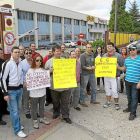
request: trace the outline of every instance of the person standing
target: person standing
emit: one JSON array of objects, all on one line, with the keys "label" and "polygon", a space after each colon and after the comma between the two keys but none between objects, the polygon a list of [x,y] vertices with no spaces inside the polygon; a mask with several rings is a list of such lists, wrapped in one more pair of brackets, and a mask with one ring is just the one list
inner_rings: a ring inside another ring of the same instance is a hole
[{"label": "person standing", "polygon": [[[105,89],[107,102],[105,103],[103,107],[106,108],[110,107],[111,106],[110,99],[111,101],[111,96],[115,97],[114,98],[116,111],[117,110],[121,109],[120,108],[119,103],[118,104],[119,97],[117,89],[117,77],[121,76],[120,75],[120,71],[121,70],[117,69],[116,78],[108,77],[104,77]],[[114,51],[114,43],[110,42],[107,45],[107,50],[108,52],[103,55],[103,57],[116,58],[117,58],[117,63],[121,66],[123,66],[124,62],[124,60],[122,56],[120,56],[122,55]]]},{"label": "person standing", "polygon": [[[102,47],[100,46],[98,46],[95,53],[95,58],[99,58],[103,56]],[[97,77],[97,91],[101,90],[100,89],[100,78],[101,77]],[[102,80],[104,86],[104,77],[102,77],[101,76]]]},{"label": "person standing", "polygon": [[51,88],[51,92],[53,107],[53,119],[54,119],[58,118],[60,114],[60,111],[61,109],[62,117],[66,122],[67,123],[71,124],[71,121],[69,117],[69,90],[68,88],[60,89],[54,89],[53,82],[53,59],[62,59],[64,58],[60,57],[61,53],[61,49],[60,46],[57,45],[53,48],[52,48],[54,55],[54,57],[53,57],[47,61],[47,63],[45,65],[45,69],[50,70],[51,79],[52,79],[51,85],[50,90]]},{"label": "person standing", "polygon": [[23,127],[21,127],[20,120],[20,116],[19,118],[20,113],[20,109],[22,96],[23,89],[23,75],[21,61],[20,56],[20,52],[18,47],[13,47],[11,51],[11,55],[12,55],[10,59],[4,62],[2,66],[1,79],[1,84],[2,90],[4,94],[4,98],[8,103],[9,108],[12,121],[13,129],[14,127],[14,132],[17,136],[22,137],[22,138],[27,136],[21,129],[25,128]]},{"label": "person standing", "polygon": [[[1,83],[0,85],[0,125],[6,125],[6,122],[2,120],[2,115],[7,114],[5,115],[10,115],[10,113],[7,109],[7,103],[4,99],[4,97],[1,87]],[[0,48],[0,71],[1,73],[2,65],[4,62],[5,62],[3,58],[3,50],[4,49]]]},{"label": "person standing", "polygon": [[[33,121],[33,128],[38,129],[39,129],[39,126],[36,113],[37,111],[37,107],[39,103],[39,110],[40,118],[39,122],[42,123],[46,124],[44,125],[48,125],[50,124],[47,120],[46,122],[46,118],[44,116],[44,106],[45,102],[46,88],[37,88],[39,89],[31,90],[30,90],[31,106],[31,113]],[[43,61],[43,57],[39,54],[38,54],[34,56],[33,59],[31,66],[31,67],[28,71],[27,73],[41,73],[45,71],[46,71],[44,67]]]},{"label": "person standing", "polygon": [[30,47],[29,47],[32,51],[32,60],[34,56],[40,53],[35,52],[35,46],[36,48],[35,43],[30,43]]},{"label": "person standing", "polygon": [[134,41],[134,38],[132,34],[131,37],[129,39],[131,43]]},{"label": "person standing", "polygon": [[77,59],[80,63],[80,61],[81,49],[79,48],[75,48],[76,57],[76,61]]},{"label": "person standing", "polygon": [[140,89],[140,56],[138,55],[137,54],[137,46],[133,44],[129,46],[130,56],[126,58],[125,62],[123,67],[122,68],[119,64],[117,67],[119,70],[124,71],[126,70],[125,83],[126,87],[126,91],[128,102],[128,107],[124,110],[122,111],[125,113],[130,112],[129,120],[134,120],[136,116],[136,111],[138,102],[138,98],[137,89]]},{"label": "person standing", "polygon": [[86,105],[85,103],[85,99],[86,89],[88,82],[90,83],[91,91],[91,101],[90,103],[94,104],[98,104],[100,103],[96,101],[96,83],[94,71],[95,68],[94,63],[95,63],[94,60],[94,54],[92,52],[92,48],[91,44],[87,44],[86,47],[86,52],[85,52],[82,54],[81,55],[80,59],[82,72],[81,75],[81,84],[80,99],[80,104],[84,107],[88,107],[87,103]]},{"label": "person standing", "polygon": [[[21,62],[23,71],[23,81],[26,82],[26,74],[29,69],[30,69],[32,62],[32,57],[31,59],[32,53],[31,49],[25,49],[24,53],[25,57],[25,59]],[[24,83],[23,90],[23,99],[25,112],[26,118],[29,118],[27,119],[31,118],[29,106],[29,91],[27,91],[27,88],[25,84]]]},{"label": "person standing", "polygon": [[65,51],[65,44],[62,44],[61,47],[61,57],[66,58],[64,59],[68,59],[69,58],[69,54],[66,52]]},{"label": "person standing", "polygon": [[22,45],[19,46],[20,53],[20,57],[23,61],[25,58],[24,53],[25,47]]},{"label": "person standing", "polygon": [[[78,110],[79,112],[81,110],[78,106],[80,94],[80,70],[81,68],[80,63],[77,59],[76,62],[76,73],[77,87],[73,88],[70,88],[70,100],[72,96],[73,97],[73,101],[74,109]],[[72,59],[76,59],[76,55],[75,51],[71,51],[70,54],[70,58]]]},{"label": "person standing", "polygon": [[48,60],[53,57],[52,47],[49,51],[49,54],[44,57],[43,61],[44,65],[45,65]]}]

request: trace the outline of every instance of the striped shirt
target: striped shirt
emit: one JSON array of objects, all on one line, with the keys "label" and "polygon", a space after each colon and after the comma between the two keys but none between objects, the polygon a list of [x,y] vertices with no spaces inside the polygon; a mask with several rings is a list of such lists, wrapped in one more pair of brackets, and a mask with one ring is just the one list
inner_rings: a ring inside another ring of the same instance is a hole
[{"label": "striped shirt", "polygon": [[131,56],[127,57],[129,58],[126,58],[124,65],[126,68],[126,75],[125,80],[129,82],[138,83],[140,79],[140,56],[138,56],[134,59],[132,61]]}]

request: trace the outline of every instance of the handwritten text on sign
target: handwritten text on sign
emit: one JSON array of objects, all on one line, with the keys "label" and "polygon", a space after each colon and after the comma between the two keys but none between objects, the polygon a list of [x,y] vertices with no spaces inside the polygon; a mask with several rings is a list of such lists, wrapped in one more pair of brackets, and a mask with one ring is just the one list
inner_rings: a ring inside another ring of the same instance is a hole
[{"label": "handwritten text on sign", "polygon": [[116,76],[117,62],[117,58],[113,58],[103,57],[101,58],[95,58],[95,68],[96,66],[95,71],[95,76],[98,77],[110,77],[115,78]]},{"label": "handwritten text on sign", "polygon": [[53,79],[54,89],[66,88],[77,87],[76,76],[76,59],[54,59],[53,62],[53,69],[54,67],[53,75]]},{"label": "handwritten text on sign", "polygon": [[26,75],[27,89],[28,90],[32,90],[48,87],[50,87],[50,75],[49,71],[46,71],[42,72],[30,72],[32,73],[28,72]]}]

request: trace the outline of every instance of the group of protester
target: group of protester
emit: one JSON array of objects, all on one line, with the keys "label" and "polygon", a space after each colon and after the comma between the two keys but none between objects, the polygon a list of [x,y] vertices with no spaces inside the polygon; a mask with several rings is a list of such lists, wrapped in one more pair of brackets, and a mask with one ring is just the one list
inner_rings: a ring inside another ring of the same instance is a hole
[{"label": "group of protester", "polygon": [[[82,109],[78,106],[79,102],[82,107],[88,107],[85,101],[86,96],[87,92],[87,86],[89,87],[91,98],[90,103],[95,105],[100,104],[96,99],[96,94],[97,90],[100,90],[100,78],[97,78],[97,84],[96,86],[95,69],[95,58],[106,57],[117,58],[117,69],[116,78],[106,77],[101,77],[104,87],[106,94],[106,102],[103,107],[107,108],[111,106],[111,95],[114,99],[116,111],[120,109],[119,102],[119,85],[121,85],[121,92],[123,92],[124,86],[124,82],[123,78],[120,80],[121,73],[125,73],[125,78],[126,92],[128,100],[128,108],[122,111],[125,112],[130,112],[129,120],[134,120],[136,116],[136,112],[138,100],[137,91],[140,87],[140,56],[137,55],[137,46],[133,45],[129,46],[130,57],[125,47],[122,48],[122,54],[117,53],[114,45],[111,41],[107,45],[107,53],[102,53],[102,47],[98,45],[95,55],[92,51],[92,47],[90,43],[86,45],[86,51],[82,53],[81,52],[80,48],[76,48],[69,54],[65,52],[65,45],[63,44],[60,46],[56,45],[56,46],[49,50],[49,54],[43,58],[39,53],[35,52],[35,44],[31,43],[29,48],[23,48],[25,46],[13,47],[11,51],[11,58],[4,62],[3,57],[3,51],[4,50],[0,49],[0,63],[1,77],[0,100],[0,125],[6,125],[6,122],[2,120],[2,115],[5,114],[9,115],[10,114],[15,134],[20,137],[26,137],[27,135],[21,131],[25,128],[20,124],[20,110],[22,98],[22,92],[23,94],[23,102],[26,118],[32,118],[33,122],[33,127],[38,130],[39,126],[39,122],[48,125],[50,124],[44,116],[44,105],[48,106],[51,102],[53,105],[53,114],[52,118],[54,119],[58,118],[61,113],[63,118],[67,123],[71,124],[71,120],[69,116],[70,101],[72,100],[73,107],[78,111]],[[73,88],[54,89],[53,80],[53,59],[76,59],[76,75],[77,87]],[[27,89],[26,74],[29,72],[41,72],[49,70],[51,79],[51,86],[46,88],[42,88],[28,91]],[[29,100],[31,104],[31,108],[29,108]],[[7,109],[7,102],[9,107],[9,112]],[[37,114],[39,105],[39,114]],[[38,117],[40,117],[39,121],[38,121]]]}]

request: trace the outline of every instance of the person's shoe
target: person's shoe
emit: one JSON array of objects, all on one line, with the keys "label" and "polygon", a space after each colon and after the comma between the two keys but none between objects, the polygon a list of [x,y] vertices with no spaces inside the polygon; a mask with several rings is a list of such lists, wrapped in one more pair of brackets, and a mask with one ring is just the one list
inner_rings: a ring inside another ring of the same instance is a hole
[{"label": "person's shoe", "polygon": [[134,120],[136,117],[136,115],[130,114],[129,119],[130,120]]},{"label": "person's shoe", "polygon": [[31,115],[30,114],[26,114],[26,118],[30,119],[31,117]]},{"label": "person's shoe", "polygon": [[7,110],[2,113],[5,115],[10,115],[10,112]]},{"label": "person's shoe", "polygon": [[78,107],[73,108],[77,110],[77,111],[81,111],[82,110]]},{"label": "person's shoe", "polygon": [[120,108],[119,104],[115,104],[116,111],[117,110],[121,109]]},{"label": "person's shoe", "polygon": [[36,114],[39,119],[40,115],[37,113],[38,114]]},{"label": "person's shoe", "polygon": [[39,122],[42,123],[46,124],[44,125],[49,125],[50,123],[51,122],[47,122],[45,116],[44,118],[40,118]]},{"label": "person's shoe", "polygon": [[59,115],[53,115],[52,118],[55,119],[59,117]]},{"label": "person's shoe", "polygon": [[119,93],[123,93],[123,91],[119,91]]},{"label": "person's shoe", "polygon": [[106,102],[103,107],[106,108],[110,107],[112,105],[108,102]]},{"label": "person's shoe", "polygon": [[28,137],[27,136],[27,135],[21,131],[17,133],[17,137],[18,136],[22,138]]},{"label": "person's shoe", "polygon": [[92,104],[100,104],[100,102],[89,102]]},{"label": "person's shoe", "polygon": [[1,119],[0,121],[0,125],[6,125],[6,122]]},{"label": "person's shoe", "polygon": [[63,118],[63,120],[67,121],[65,122],[71,124],[72,123],[70,119],[68,118]]},{"label": "person's shoe", "polygon": [[88,105],[86,104],[79,104],[84,107],[88,107]]},{"label": "person's shoe", "polygon": [[126,109],[122,111],[125,113],[127,113],[131,111],[129,110],[131,109],[127,108]]},{"label": "person's shoe", "polygon": [[91,95],[91,92],[87,92],[88,95]]},{"label": "person's shoe", "polygon": [[46,101],[45,106],[47,106],[51,103],[47,102]]},{"label": "person's shoe", "polygon": [[24,130],[24,126],[21,126],[21,130]]},{"label": "person's shoe", "polygon": [[33,120],[33,128],[38,129],[39,129],[38,120]]}]

